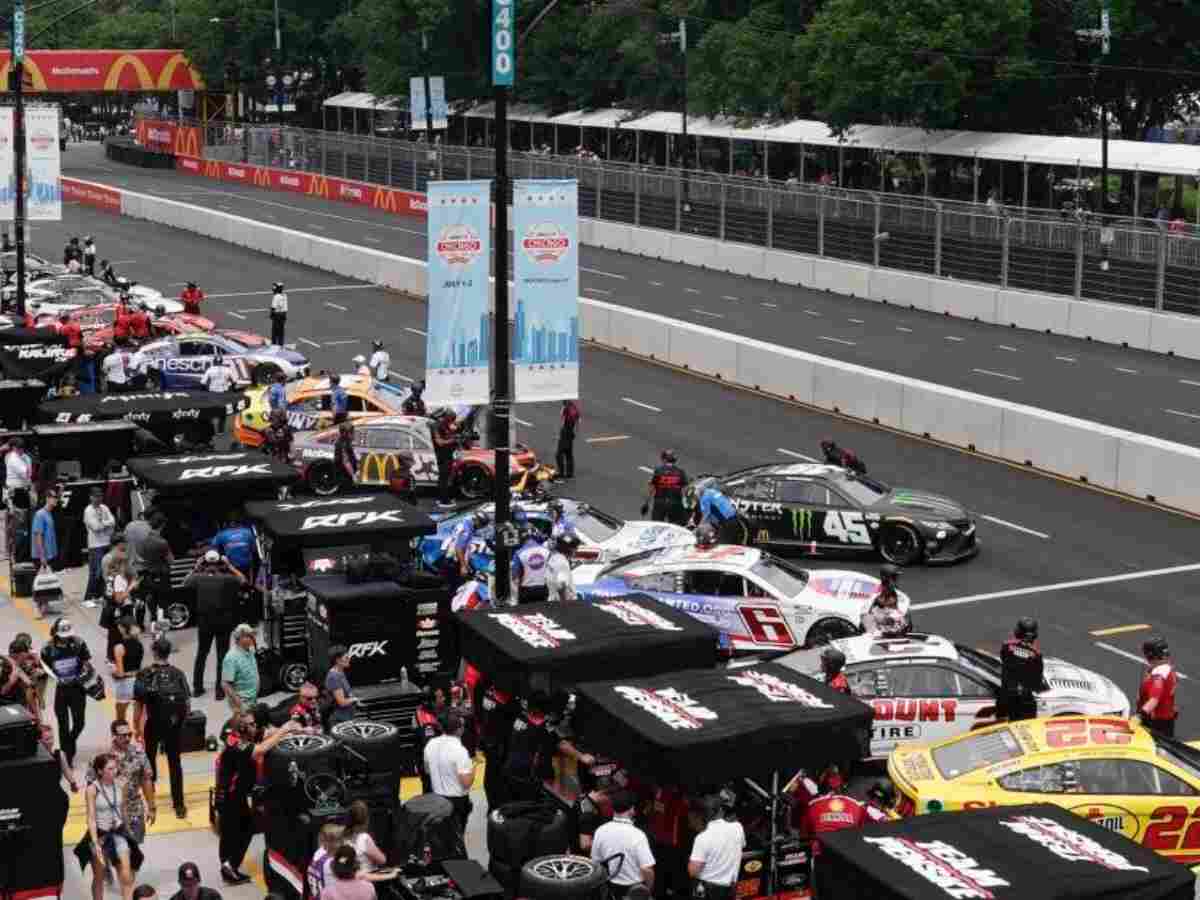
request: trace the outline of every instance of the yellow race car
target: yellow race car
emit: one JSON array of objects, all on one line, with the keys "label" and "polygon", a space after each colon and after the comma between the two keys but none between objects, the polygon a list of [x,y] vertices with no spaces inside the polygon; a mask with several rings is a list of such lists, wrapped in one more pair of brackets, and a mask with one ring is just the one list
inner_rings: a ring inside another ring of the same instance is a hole
[{"label": "yellow race car", "polygon": [[[322,430],[332,425],[333,417],[329,404],[331,389],[328,377],[310,377],[286,385],[289,423],[296,432],[304,432]],[[402,388],[379,382],[368,376],[355,374],[340,375],[340,383],[347,393],[349,418],[353,420],[366,416],[401,414],[406,391]],[[267,397],[268,387],[251,387],[245,391],[250,403],[237,418],[232,429],[235,441],[245,447],[260,447],[265,443],[269,411]]]},{"label": "yellow race car", "polygon": [[1183,864],[1200,864],[1200,752],[1193,745],[1156,735],[1134,720],[1109,717],[1055,717],[995,725],[927,746],[902,745],[889,756],[888,771],[898,791],[897,811],[903,815],[1047,802],[1059,805]]}]

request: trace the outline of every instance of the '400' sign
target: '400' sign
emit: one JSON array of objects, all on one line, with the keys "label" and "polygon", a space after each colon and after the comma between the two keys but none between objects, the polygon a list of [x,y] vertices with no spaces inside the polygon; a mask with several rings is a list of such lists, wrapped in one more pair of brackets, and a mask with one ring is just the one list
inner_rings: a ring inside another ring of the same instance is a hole
[{"label": "'400' sign", "polygon": [[492,52],[492,82],[494,87],[511,87],[514,81],[515,61],[515,0],[492,0],[493,29]]}]

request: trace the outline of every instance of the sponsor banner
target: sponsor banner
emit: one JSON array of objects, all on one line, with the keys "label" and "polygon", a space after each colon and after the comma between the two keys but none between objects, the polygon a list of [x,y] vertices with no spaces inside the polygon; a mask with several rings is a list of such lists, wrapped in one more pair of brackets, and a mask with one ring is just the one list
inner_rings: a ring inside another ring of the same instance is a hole
[{"label": "sponsor banner", "polygon": [[67,178],[63,178],[61,182],[64,199],[94,208],[120,214],[122,196],[120,191]]},{"label": "sponsor banner", "polygon": [[424,131],[427,126],[429,111],[425,88],[425,76],[410,77],[410,84],[409,105],[411,121],[411,130]]},{"label": "sponsor banner", "polygon": [[448,108],[446,97],[444,76],[430,77],[429,103],[432,119],[432,129],[437,130],[444,130],[448,128]]},{"label": "sponsor banner", "polygon": [[60,112],[57,107],[34,107],[25,109],[25,127],[27,160],[26,183],[26,215],[29,220],[62,220],[61,158],[59,136],[59,122]]},{"label": "sponsor banner", "polygon": [[432,406],[488,403],[490,398],[489,364],[491,331],[489,322],[490,181],[430,182],[428,197],[428,313],[426,359],[426,402]]},{"label": "sponsor banner", "polygon": [[43,344],[0,344],[0,371],[4,378],[14,380],[37,379],[49,383],[53,383],[75,364],[77,350],[66,347],[64,343],[50,342]]},{"label": "sponsor banner", "polygon": [[578,188],[575,179],[561,180],[515,180],[513,198],[513,278],[515,301],[513,351],[515,399],[518,403],[579,398],[579,375]]},{"label": "sponsor banner", "polygon": [[0,180],[0,218],[11,221],[15,216],[15,171],[14,157],[15,153],[14,142],[14,111],[12,107],[0,107],[0,170],[3,174],[3,180]]},{"label": "sponsor banner", "polygon": [[137,143],[153,151],[183,157],[199,158],[202,154],[203,141],[202,130],[194,126],[183,126],[169,120],[143,119],[137,121],[135,132]]},{"label": "sponsor banner", "polygon": [[[26,92],[41,93],[155,92],[204,88],[203,78],[191,65],[182,50],[155,49],[151,50],[34,50],[25,52]],[[7,50],[0,52],[0,87],[7,89],[7,79],[11,64],[11,54]]]}]

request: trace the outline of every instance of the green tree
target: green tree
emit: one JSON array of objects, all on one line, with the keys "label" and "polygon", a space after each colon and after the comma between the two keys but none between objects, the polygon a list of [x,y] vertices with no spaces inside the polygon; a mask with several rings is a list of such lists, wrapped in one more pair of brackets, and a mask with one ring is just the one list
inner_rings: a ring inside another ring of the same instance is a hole
[{"label": "green tree", "polygon": [[796,5],[785,0],[756,0],[751,10],[737,21],[716,23],[706,30],[691,58],[690,92],[700,110],[708,114],[754,117],[784,113],[794,114],[801,111],[797,107],[801,86],[796,78],[796,36],[788,31],[789,12],[794,13]]}]

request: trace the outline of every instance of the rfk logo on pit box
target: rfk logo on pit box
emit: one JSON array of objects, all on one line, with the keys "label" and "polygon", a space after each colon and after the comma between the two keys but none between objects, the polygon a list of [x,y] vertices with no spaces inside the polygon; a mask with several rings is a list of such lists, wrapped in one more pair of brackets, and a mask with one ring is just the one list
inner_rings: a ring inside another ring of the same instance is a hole
[{"label": "rfk logo on pit box", "polygon": [[902,838],[863,836],[862,840],[902,863],[953,898],[981,898],[988,900],[994,896],[987,888],[1012,886],[1009,882],[1001,878],[992,870],[980,868],[979,863],[951,845],[941,841],[920,842]]},{"label": "rfk logo on pit box", "polygon": [[593,608],[615,615],[626,624],[633,626],[648,626],[665,631],[683,631],[682,626],[676,625],[657,613],[631,601],[617,600],[611,600],[594,604]]},{"label": "rfk logo on pit box", "polygon": [[236,465],[214,466],[182,470],[178,480],[205,479],[212,479],[226,477],[240,477],[250,475],[257,475],[270,476],[270,467],[268,463],[252,465]]},{"label": "rfk logo on pit box", "polygon": [[532,647],[548,649],[560,646],[561,642],[576,640],[576,635],[564,628],[544,614],[520,614],[498,613],[491,616],[497,623],[513,632],[519,638]]},{"label": "rfk logo on pit box", "polygon": [[367,511],[305,517],[300,530],[305,531],[320,528],[344,528],[350,525],[367,526],[379,523],[404,524],[404,519],[399,511],[391,510],[382,511]]},{"label": "rfk logo on pit box", "polygon": [[352,659],[363,659],[387,654],[386,646],[390,640],[361,642],[350,645],[347,651],[347,655]]},{"label": "rfk logo on pit box", "polygon": [[613,688],[621,695],[631,702],[645,710],[674,730],[697,730],[703,727],[703,722],[716,720],[719,716],[716,712],[702,705],[685,694],[673,688],[653,690],[624,685]]},{"label": "rfk logo on pit box", "polygon": [[738,675],[728,676],[731,681],[754,689],[771,702],[795,702],[811,708],[833,709],[833,705],[823,700],[800,686],[763,672],[747,671]]},{"label": "rfk logo on pit box", "polygon": [[1104,847],[1085,835],[1049,819],[1035,816],[1020,816],[1014,819],[1000,820],[999,824],[1028,838],[1063,859],[1073,862],[1090,862],[1110,870],[1148,872],[1148,868],[1134,865],[1124,857]]}]

